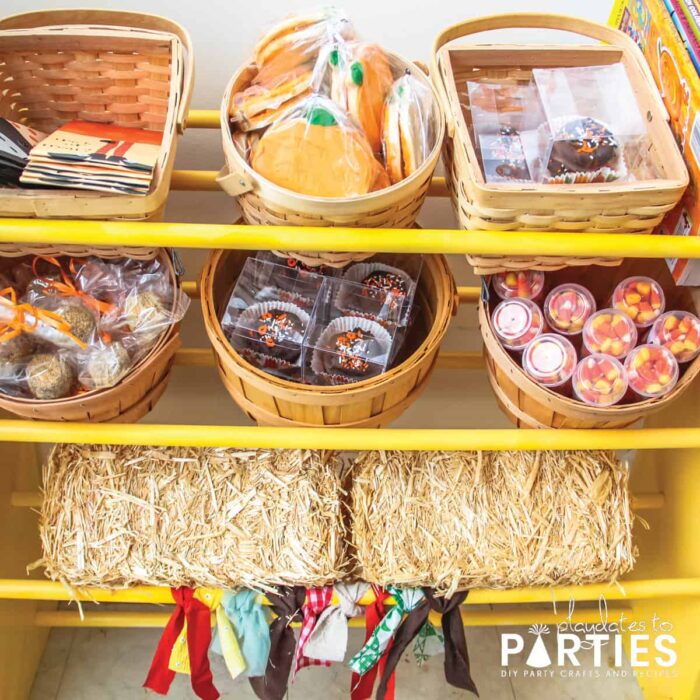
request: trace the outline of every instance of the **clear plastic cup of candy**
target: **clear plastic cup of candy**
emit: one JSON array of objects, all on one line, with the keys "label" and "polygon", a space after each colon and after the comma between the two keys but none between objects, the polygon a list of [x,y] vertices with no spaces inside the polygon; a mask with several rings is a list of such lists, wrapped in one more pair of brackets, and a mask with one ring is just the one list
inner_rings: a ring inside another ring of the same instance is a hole
[{"label": "clear plastic cup of candy", "polygon": [[535,301],[542,298],[545,282],[545,277],[543,272],[535,270],[524,270],[522,271],[511,271],[498,273],[493,276],[491,282],[492,287],[496,295],[501,299],[523,298]]},{"label": "clear plastic cup of candy", "polygon": [[664,346],[652,344],[643,344],[633,349],[628,355],[625,361],[625,367],[627,371],[629,388],[637,400],[661,397],[671,391],[677,382],[679,374],[679,366],[672,352]]},{"label": "clear plastic cup of candy", "polygon": [[636,345],[638,336],[637,329],[630,317],[622,311],[614,309],[602,309],[591,315],[584,325],[582,337],[584,347],[588,354],[601,353],[609,355],[619,360],[623,359]]},{"label": "clear plastic cup of candy", "polygon": [[526,374],[542,386],[564,393],[568,387],[577,363],[577,355],[572,343],[565,337],[551,333],[547,333],[538,336],[528,344],[523,353],[522,366]]},{"label": "clear plastic cup of candy", "polygon": [[674,310],[664,313],[654,323],[649,333],[648,342],[663,346],[669,349],[679,363],[686,363],[691,361],[700,354],[700,319],[690,312]]},{"label": "clear plastic cup of candy", "polygon": [[641,276],[634,276],[625,279],[616,286],[613,292],[611,305],[615,308],[624,311],[633,321],[638,329],[647,328],[665,311],[665,297],[662,287],[653,278]]},{"label": "clear plastic cup of candy", "polygon": [[575,369],[572,379],[573,393],[578,400],[588,405],[602,407],[610,406],[616,404],[625,396],[628,386],[627,372],[618,359],[602,353],[594,353],[580,360]]},{"label": "clear plastic cup of candy", "polygon": [[545,317],[548,325],[554,331],[569,336],[576,336],[581,333],[585,323],[596,310],[595,300],[589,290],[579,284],[567,283],[555,287],[548,295],[545,301],[544,308]]},{"label": "clear plastic cup of candy", "polygon": [[544,321],[541,309],[533,301],[526,299],[511,299],[500,302],[492,312],[491,320],[494,331],[504,348],[512,352],[521,352],[529,342],[542,332]]}]

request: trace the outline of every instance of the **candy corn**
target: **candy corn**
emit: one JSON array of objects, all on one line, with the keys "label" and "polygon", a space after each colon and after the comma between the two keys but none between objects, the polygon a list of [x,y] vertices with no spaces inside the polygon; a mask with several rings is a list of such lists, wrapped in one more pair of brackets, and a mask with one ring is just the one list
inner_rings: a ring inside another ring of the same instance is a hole
[{"label": "candy corn", "polygon": [[637,330],[632,320],[624,312],[613,309],[603,309],[593,314],[586,322],[583,329],[582,336],[584,346],[589,353],[603,353],[622,360],[637,343]]},{"label": "candy corn", "polygon": [[624,311],[633,321],[638,328],[645,328],[649,326],[663,313],[665,306],[664,292],[660,285],[652,278],[639,276],[640,277],[629,277],[618,284],[613,292],[612,301],[612,307]]},{"label": "candy corn", "polygon": [[575,335],[581,332],[586,321],[596,309],[595,301],[591,293],[581,285],[575,284],[563,284],[554,288],[547,297],[544,307],[545,317],[551,329],[565,335]]},{"label": "candy corn", "polygon": [[625,361],[625,365],[628,375],[629,388],[641,398],[653,398],[665,395],[674,387],[678,379],[679,369],[678,364],[672,352],[662,345],[644,344],[633,349],[628,355]]},{"label": "candy corn", "polygon": [[522,298],[534,300],[540,296],[543,290],[545,278],[543,272],[532,270],[527,270],[523,271],[512,271],[495,274],[492,278],[492,288],[500,299]]},{"label": "candy corn", "polygon": [[572,383],[575,396],[584,403],[596,406],[608,406],[613,405],[622,399],[626,392],[628,383],[626,370],[617,359],[601,353],[595,353],[582,359],[577,365],[572,378]]},{"label": "candy corn", "polygon": [[648,342],[664,346],[671,351],[679,363],[691,362],[700,352],[700,319],[692,313],[683,311],[670,311],[659,317],[654,323],[649,333]]},{"label": "candy corn", "polygon": [[533,301],[526,299],[509,299],[499,303],[494,310],[491,318],[494,331],[502,344],[506,349],[514,351],[522,350],[531,340],[541,333],[543,326],[543,317],[540,309]]},{"label": "candy corn", "polygon": [[556,334],[542,334],[530,342],[523,353],[522,364],[525,373],[540,384],[551,388],[560,387],[570,380],[577,362],[576,351],[569,340]]}]

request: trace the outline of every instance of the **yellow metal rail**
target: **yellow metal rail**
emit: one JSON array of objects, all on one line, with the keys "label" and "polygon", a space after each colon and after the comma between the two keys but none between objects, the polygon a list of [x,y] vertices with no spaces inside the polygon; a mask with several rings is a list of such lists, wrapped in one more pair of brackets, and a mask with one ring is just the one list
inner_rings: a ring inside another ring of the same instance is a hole
[{"label": "yellow metal rail", "polygon": [[649,258],[679,257],[684,258],[700,258],[700,237],[622,234],[542,232],[532,231],[473,231],[434,229],[371,229],[336,227],[330,236],[327,227],[267,226],[235,224],[207,224],[152,222],[58,220],[34,219],[1,219],[0,224],[0,242],[91,245],[164,246],[191,248],[223,248],[253,250],[293,249],[313,251],[333,250],[352,252],[384,252],[500,255],[589,256],[593,250],[598,256]]},{"label": "yellow metal rail", "polygon": [[[38,611],[34,617],[34,625],[43,627],[137,628],[164,628],[170,616],[170,611],[164,612],[91,611],[81,614],[77,611]],[[501,626],[543,624],[554,625],[565,622],[578,623],[601,623],[601,612],[596,609],[577,611],[569,620],[566,611],[559,612],[535,610],[461,610],[462,620],[465,626]],[[628,608],[615,606],[606,608],[605,619],[610,622],[619,619],[620,615],[628,613]],[[353,628],[362,628],[366,625],[363,617],[349,618],[349,626]],[[435,626],[441,626],[441,615],[432,611],[428,617]],[[299,627],[300,623],[293,622],[291,627]],[[215,619],[212,615],[212,627],[215,623]]]},{"label": "yellow metal rail", "polygon": [[166,424],[112,424],[9,420],[0,420],[0,442],[102,444],[281,449],[352,450],[500,450],[695,449],[700,448],[700,428],[614,429],[388,429],[316,428]]},{"label": "yellow metal rail", "polygon": [[[700,578],[672,578],[624,581],[616,584],[596,584],[553,587],[522,588],[505,590],[487,589],[475,589],[469,592],[468,605],[525,604],[577,601],[597,601],[602,598],[608,601],[695,597],[700,596]],[[169,587],[135,586],[123,589],[90,588],[70,590],[61,583],[42,580],[10,579],[0,579],[0,599],[16,600],[66,601],[79,600],[85,602],[171,604],[173,600]],[[368,595],[359,602],[365,605],[373,601],[373,597]]]}]

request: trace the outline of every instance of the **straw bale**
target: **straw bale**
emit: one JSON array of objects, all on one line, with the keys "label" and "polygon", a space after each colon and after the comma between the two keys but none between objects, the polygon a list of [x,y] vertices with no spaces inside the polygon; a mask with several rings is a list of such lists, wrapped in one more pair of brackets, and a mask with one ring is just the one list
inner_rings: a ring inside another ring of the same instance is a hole
[{"label": "straw bale", "polygon": [[636,553],[632,544],[632,517],[628,492],[628,469],[611,452],[593,451],[553,452],[371,452],[361,453],[352,469],[352,534],[357,576],[380,585],[433,586],[443,593],[478,587],[501,588],[574,584],[612,581],[633,567]]},{"label": "straw bale", "polygon": [[102,586],[119,587],[140,584],[226,587],[231,586],[322,585],[344,577],[345,543],[340,465],[332,453],[303,450],[250,450],[63,445],[55,447],[44,469],[44,496],[40,527],[47,576],[74,586]]}]

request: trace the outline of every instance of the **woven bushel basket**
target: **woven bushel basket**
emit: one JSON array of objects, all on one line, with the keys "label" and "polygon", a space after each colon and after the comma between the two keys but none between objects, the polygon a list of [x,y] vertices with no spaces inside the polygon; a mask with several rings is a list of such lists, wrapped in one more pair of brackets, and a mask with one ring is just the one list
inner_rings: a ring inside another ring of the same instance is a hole
[{"label": "woven bushel basket", "polygon": [[[446,135],[443,152],[448,187],[459,224],[464,229],[503,231],[512,230],[543,232],[651,233],[666,213],[678,203],[688,183],[688,173],[668,122],[668,116],[649,68],[635,43],[621,31],[592,22],[562,15],[517,13],[484,17],[456,24],[440,33],[434,43],[431,73],[440,97],[446,120]],[[526,183],[486,183],[472,137],[470,113],[465,93],[468,80],[525,80],[536,67],[604,65],[620,62],[625,66],[647,126],[644,157],[650,160],[658,175],[636,181],[570,185]],[[455,40],[493,29],[533,28],[566,31],[601,41],[603,45],[549,45],[463,44],[447,46]],[[532,269],[549,270],[588,264],[619,264],[619,259],[607,259],[596,256],[572,257],[467,255],[477,274],[489,274],[506,270]]]},{"label": "woven bushel basket", "polygon": [[345,535],[340,464],[332,454],[307,450],[243,450],[94,445],[56,445],[44,469],[44,496],[39,525],[47,577],[74,586],[126,587],[139,584],[168,586],[265,587],[280,585],[322,586],[346,576]]},{"label": "woven bushel basket", "polygon": [[[268,225],[289,225],[313,227],[338,226],[376,228],[412,228],[425,199],[439,157],[445,129],[444,120],[434,88],[423,71],[414,64],[392,52],[388,51],[392,64],[403,65],[432,92],[434,97],[435,145],[425,162],[409,177],[383,190],[351,198],[328,198],[314,197],[293,192],[277,185],[256,173],[234,146],[229,120],[229,109],[233,95],[248,86],[256,71],[253,65],[243,66],[233,77],[226,90],[221,106],[221,128],[226,165],[219,175],[218,182],[226,192],[236,197],[246,223]],[[369,258],[373,253],[353,252],[274,251],[281,256],[297,258],[309,266],[323,265],[340,267]]]},{"label": "woven bushel basket", "polygon": [[[20,416],[31,419],[57,421],[100,422],[115,422],[130,423],[135,422],[150,412],[167,387],[175,354],[180,345],[179,322],[163,331],[145,356],[135,364],[128,374],[111,388],[91,390],[77,395],[54,400],[43,400],[14,397],[0,393],[0,408]],[[173,292],[170,309],[175,302],[175,294],[179,288],[179,279],[169,253],[164,249],[158,249],[157,254],[169,270]],[[0,269],[13,264],[13,258],[0,258]]]},{"label": "woven bushel basket", "polygon": [[577,452],[407,452],[390,451],[361,453],[352,469],[351,510],[353,556],[357,561],[356,576],[379,585],[429,586],[447,594],[463,589],[569,585],[613,581],[632,568],[636,554],[632,541],[632,520],[628,490],[628,469],[610,452],[593,451]]},{"label": "woven bushel basket", "polygon": [[[178,136],[183,131],[193,85],[193,54],[188,33],[172,20],[142,13],[101,10],[47,10],[11,16],[0,21],[0,115],[50,133],[66,122],[77,119],[163,132],[162,146],[150,193],[141,196],[70,189],[0,188],[0,216],[30,218],[153,220],[161,218],[168,196]],[[153,258],[158,249],[140,247],[64,246],[0,244],[2,255],[40,254],[45,255],[71,254],[75,256],[94,254],[106,257]]]},{"label": "woven bushel basket", "polygon": [[446,259],[437,255],[426,256],[416,292],[415,303],[420,309],[400,352],[398,364],[384,374],[352,384],[341,386],[312,386],[288,381],[264,372],[244,360],[233,348],[223,333],[219,320],[249,252],[217,250],[211,253],[202,273],[201,282],[201,300],[205,326],[214,350],[217,366],[225,386],[238,405],[254,420],[263,425],[296,426],[381,427],[395,419],[415,401],[425,387],[436,361],[439,348],[450,321],[455,302],[455,287]]},{"label": "woven bushel basket", "polygon": [[[541,386],[527,376],[519,365],[501,345],[492,329],[488,302],[479,302],[479,322],[484,343],[484,354],[488,377],[500,407],[518,427],[539,428],[618,428],[628,426],[665,407],[687,390],[700,370],[700,356],[684,368],[681,364],[682,374],[676,386],[665,396],[633,403],[601,407],[590,406]],[[547,282],[553,286],[566,281],[576,282],[588,287],[594,295],[599,309],[608,308],[611,291],[618,282],[631,275],[647,275],[659,281],[664,290],[667,309],[687,310],[697,313],[698,307],[694,293],[689,287],[676,287],[663,260],[638,260],[626,259],[620,267],[608,270],[605,274],[594,274],[582,268],[569,269],[551,273]]]}]

